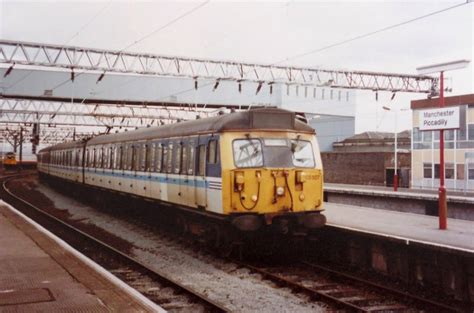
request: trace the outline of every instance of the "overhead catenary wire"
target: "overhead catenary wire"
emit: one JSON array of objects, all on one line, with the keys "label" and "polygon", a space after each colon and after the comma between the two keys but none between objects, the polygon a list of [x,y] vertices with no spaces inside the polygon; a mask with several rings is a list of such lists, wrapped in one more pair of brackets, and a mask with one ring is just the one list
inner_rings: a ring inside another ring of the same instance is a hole
[{"label": "overhead catenary wire", "polygon": [[[292,56],[271,64],[269,65],[276,65],[312,54],[330,49],[356,40],[361,39],[395,28],[435,15],[463,6],[472,2],[473,1],[468,0],[465,2],[461,3],[439,10],[420,16],[379,29],[353,37],[322,47],[303,53]],[[193,90],[195,88],[189,88],[166,96],[159,99],[162,99],[174,96],[188,92]],[[213,81],[207,84],[199,85],[199,88],[205,87],[213,84]]]},{"label": "overhead catenary wire", "polygon": [[[208,1],[203,2],[173,19],[165,24],[157,28],[151,32],[145,35],[131,43],[126,46],[120,50],[120,52],[124,52],[126,50],[148,38],[167,28],[180,20],[202,8],[210,2],[210,0],[206,0]],[[70,81],[69,79],[68,79],[53,87],[52,90],[54,90],[62,86]],[[89,71],[85,70],[75,76],[76,78]],[[102,78],[105,73],[101,73]]]},{"label": "overhead catenary wire", "polygon": [[[102,12],[111,4],[113,0],[110,0],[107,4],[100,8],[95,15],[79,28],[79,30],[62,45],[66,45],[70,42],[75,38],[85,29],[98,17],[99,17]],[[7,90],[11,88],[12,88],[25,79],[31,75],[34,71],[30,71],[21,78],[15,82],[10,86],[7,87]]]},{"label": "overhead catenary wire", "polygon": [[448,7],[443,9],[431,12],[427,14],[384,27],[379,29],[346,39],[341,41],[302,53],[292,56],[276,62],[272,63],[272,65],[276,65],[313,54],[327,50],[336,47],[361,39],[372,36],[376,34],[396,28],[414,22],[448,11],[468,4],[472,3],[472,1],[468,0],[465,2],[454,5]]}]

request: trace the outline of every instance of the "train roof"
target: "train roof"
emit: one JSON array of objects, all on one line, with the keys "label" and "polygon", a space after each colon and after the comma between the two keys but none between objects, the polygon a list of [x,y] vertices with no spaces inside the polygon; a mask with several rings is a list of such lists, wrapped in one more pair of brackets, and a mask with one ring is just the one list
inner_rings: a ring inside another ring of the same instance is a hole
[{"label": "train roof", "polygon": [[[305,123],[297,119],[295,113],[290,111],[276,108],[260,108],[246,111],[240,111],[208,118],[198,119],[160,126],[142,128],[137,130],[113,134],[101,135],[93,138],[88,141],[89,145],[112,143],[126,141],[133,141],[194,135],[210,133],[219,133],[227,131],[257,130],[290,131],[296,132],[315,133],[314,129]],[[82,144],[79,141],[60,144],[50,148],[51,150],[73,148]]]}]

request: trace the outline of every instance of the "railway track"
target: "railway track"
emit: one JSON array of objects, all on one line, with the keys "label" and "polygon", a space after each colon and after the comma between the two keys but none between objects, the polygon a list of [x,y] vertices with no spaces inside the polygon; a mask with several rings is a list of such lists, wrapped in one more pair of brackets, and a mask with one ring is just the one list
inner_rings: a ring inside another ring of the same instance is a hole
[{"label": "railway track", "polygon": [[281,266],[263,266],[233,260],[243,267],[247,268],[282,287],[290,288],[295,292],[303,293],[318,301],[322,301],[343,310],[358,312],[458,312],[458,309],[433,301],[378,284],[308,262],[303,262]]},{"label": "railway track", "polygon": [[[259,265],[247,263],[234,259],[227,260],[260,275],[265,279],[283,287],[291,288],[295,293],[306,294],[316,301],[324,302],[337,309],[353,312],[454,312],[462,310],[404,292],[336,271],[310,262],[292,263],[282,266],[275,266],[267,264]],[[162,289],[148,286],[150,279],[136,271],[126,266],[114,266],[110,271],[133,287],[140,291],[148,297],[165,308],[168,300],[159,298]],[[181,237],[177,238],[164,232],[163,236],[182,245],[196,248],[195,241]],[[144,227],[148,227],[152,230],[162,232],[135,217],[133,222]],[[205,311],[221,311],[226,309],[217,303],[218,308],[205,307]],[[168,308],[173,310],[175,302],[183,302],[179,300],[170,302]],[[213,253],[208,250],[199,249],[196,253]]]},{"label": "railway track", "polygon": [[57,235],[80,252],[87,256],[132,287],[168,311],[211,312],[225,312],[229,311],[222,304],[215,302],[204,295],[187,287],[180,283],[171,279],[164,273],[151,268],[127,254],[91,235],[42,210],[34,205],[17,196],[8,189],[8,181],[29,174],[17,174],[0,178],[1,188],[0,193],[5,200],[26,215]]}]

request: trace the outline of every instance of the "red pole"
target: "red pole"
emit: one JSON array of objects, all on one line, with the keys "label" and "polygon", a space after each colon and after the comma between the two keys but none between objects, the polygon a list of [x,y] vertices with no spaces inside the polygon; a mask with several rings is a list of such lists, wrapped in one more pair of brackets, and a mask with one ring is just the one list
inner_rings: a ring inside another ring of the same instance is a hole
[{"label": "red pole", "polygon": [[[439,199],[439,229],[443,230],[447,229],[447,202],[445,184],[445,174],[444,151],[444,130],[440,130],[440,176]],[[445,72],[441,71],[440,76],[440,101],[439,106],[443,108],[445,104],[444,101],[444,73]]]}]

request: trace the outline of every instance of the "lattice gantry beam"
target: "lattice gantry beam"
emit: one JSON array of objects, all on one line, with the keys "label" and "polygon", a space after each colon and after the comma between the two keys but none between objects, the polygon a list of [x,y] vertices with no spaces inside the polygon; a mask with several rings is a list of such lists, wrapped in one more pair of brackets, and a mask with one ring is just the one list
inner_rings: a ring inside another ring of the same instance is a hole
[{"label": "lattice gantry beam", "polygon": [[[83,138],[87,138],[97,134],[98,132],[97,130],[93,131],[78,131],[73,127],[45,127],[39,131],[40,141],[42,145],[47,145],[61,143],[65,141],[71,141],[75,139],[78,140]],[[20,133],[20,125],[12,124],[7,126],[3,125],[0,126],[0,134],[2,138],[6,138],[11,137],[12,133]],[[25,143],[29,143],[33,136],[31,130],[27,127],[23,127],[23,137]]]},{"label": "lattice gantry beam", "polygon": [[127,73],[173,77],[183,77],[197,79],[207,79],[254,82],[261,84],[283,83],[310,86],[325,86],[337,88],[341,88],[404,92],[433,93],[438,87],[438,79],[428,76],[413,75],[359,71],[333,70],[288,66],[268,65],[239,62],[202,59],[129,52],[47,44],[16,41],[0,40],[0,63],[15,64],[60,68],[66,69],[115,73]]},{"label": "lattice gantry beam", "polygon": [[129,128],[150,126],[174,122],[181,120],[195,119],[197,115],[204,117],[215,115],[217,111],[181,108],[167,108],[152,106],[144,106],[140,107],[136,106],[86,103],[80,104],[67,102],[47,101],[42,101],[18,99],[10,99],[0,98],[0,123],[30,123],[37,122],[41,124],[58,125],[95,126],[103,126],[111,128],[116,127],[124,127]]}]

